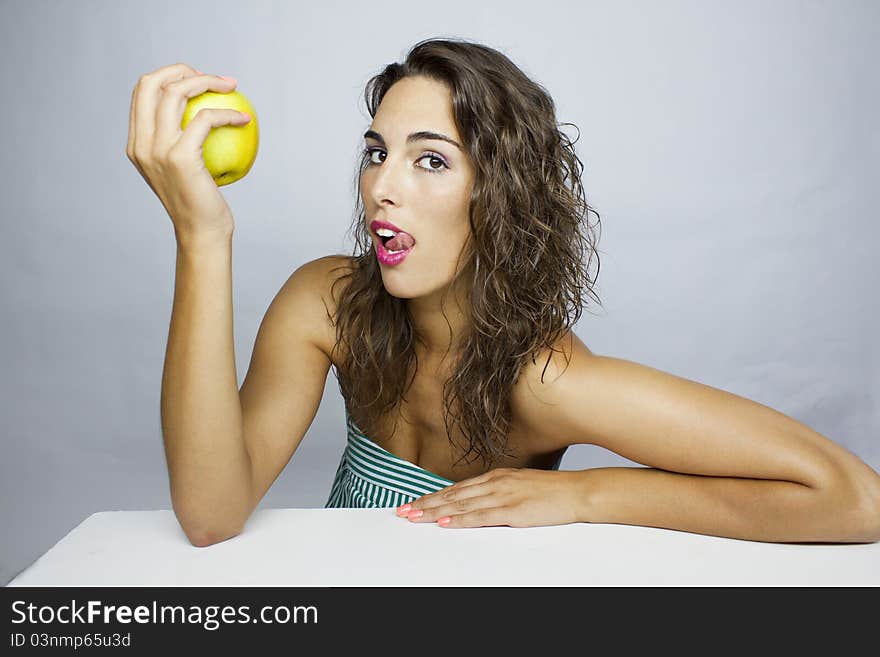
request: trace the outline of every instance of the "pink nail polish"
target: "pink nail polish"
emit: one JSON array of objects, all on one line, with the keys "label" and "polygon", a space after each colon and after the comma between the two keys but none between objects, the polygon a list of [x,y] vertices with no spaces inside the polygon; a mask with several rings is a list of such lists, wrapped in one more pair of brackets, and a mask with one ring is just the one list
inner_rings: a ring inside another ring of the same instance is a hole
[{"label": "pink nail polish", "polygon": [[397,513],[400,515],[404,515],[408,513],[411,509],[411,504],[408,503],[401,506],[397,508]]},{"label": "pink nail polish", "polygon": [[446,516],[448,517],[443,517],[437,520],[438,525],[443,526],[444,526],[448,525],[451,521],[451,517]]},{"label": "pink nail polish", "polygon": [[411,520],[416,519],[422,516],[424,512],[423,510],[414,510],[410,512],[409,513],[407,518]]}]

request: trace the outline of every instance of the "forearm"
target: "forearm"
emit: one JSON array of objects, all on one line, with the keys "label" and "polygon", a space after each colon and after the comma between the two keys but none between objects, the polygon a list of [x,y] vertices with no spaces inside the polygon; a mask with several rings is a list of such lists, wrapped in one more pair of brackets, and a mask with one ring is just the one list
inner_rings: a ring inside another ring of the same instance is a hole
[{"label": "forearm", "polygon": [[246,512],[250,501],[251,467],[243,437],[242,416],[234,357],[231,276],[231,244],[214,249],[178,249],[174,298],[161,391],[161,411],[162,429],[169,472],[172,503],[179,521],[191,540],[202,541],[237,524]]},{"label": "forearm", "polygon": [[641,467],[612,467],[582,470],[581,517],[584,522],[623,524],[657,527],[708,535],[768,542],[872,542],[880,540],[867,518],[864,508],[853,502],[853,497],[833,488],[822,489],[788,481],[692,475]]}]

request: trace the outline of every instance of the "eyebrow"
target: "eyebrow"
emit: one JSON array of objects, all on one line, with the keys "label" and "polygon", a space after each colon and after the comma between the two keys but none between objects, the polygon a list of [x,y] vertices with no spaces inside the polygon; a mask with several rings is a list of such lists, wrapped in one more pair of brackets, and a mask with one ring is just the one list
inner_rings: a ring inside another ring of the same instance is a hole
[{"label": "eyebrow", "polygon": [[[443,134],[430,131],[416,131],[407,136],[406,143],[408,144],[424,140],[440,140],[452,144],[460,150],[463,150],[460,144],[451,138]],[[364,138],[370,138],[374,139],[383,145],[386,145],[385,141],[381,134],[373,130],[367,130],[364,134]]]}]

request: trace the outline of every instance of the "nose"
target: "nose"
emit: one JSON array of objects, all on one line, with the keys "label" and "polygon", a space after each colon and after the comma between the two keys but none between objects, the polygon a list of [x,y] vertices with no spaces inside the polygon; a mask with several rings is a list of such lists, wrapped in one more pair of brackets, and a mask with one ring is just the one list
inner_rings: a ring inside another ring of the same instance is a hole
[{"label": "nose", "polygon": [[397,203],[404,173],[403,169],[405,163],[402,157],[398,160],[386,153],[382,162],[368,167],[366,171],[369,175],[368,192],[372,201],[379,206],[388,202]]}]

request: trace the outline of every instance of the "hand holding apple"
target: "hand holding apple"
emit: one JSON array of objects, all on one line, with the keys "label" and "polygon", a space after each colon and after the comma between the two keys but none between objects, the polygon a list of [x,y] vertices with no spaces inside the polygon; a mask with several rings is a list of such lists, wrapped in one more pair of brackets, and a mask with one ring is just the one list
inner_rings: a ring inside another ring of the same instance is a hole
[{"label": "hand holding apple", "polygon": [[[258,140],[256,114],[244,95],[233,93],[235,81],[216,76],[200,74],[184,63],[160,68],[142,76],[133,90],[131,101],[127,156],[163,204],[172,222],[179,245],[201,245],[227,241],[235,228],[232,213],[218,187],[242,178],[251,167],[255,158]],[[249,119],[240,112],[242,108],[251,115]]]}]

